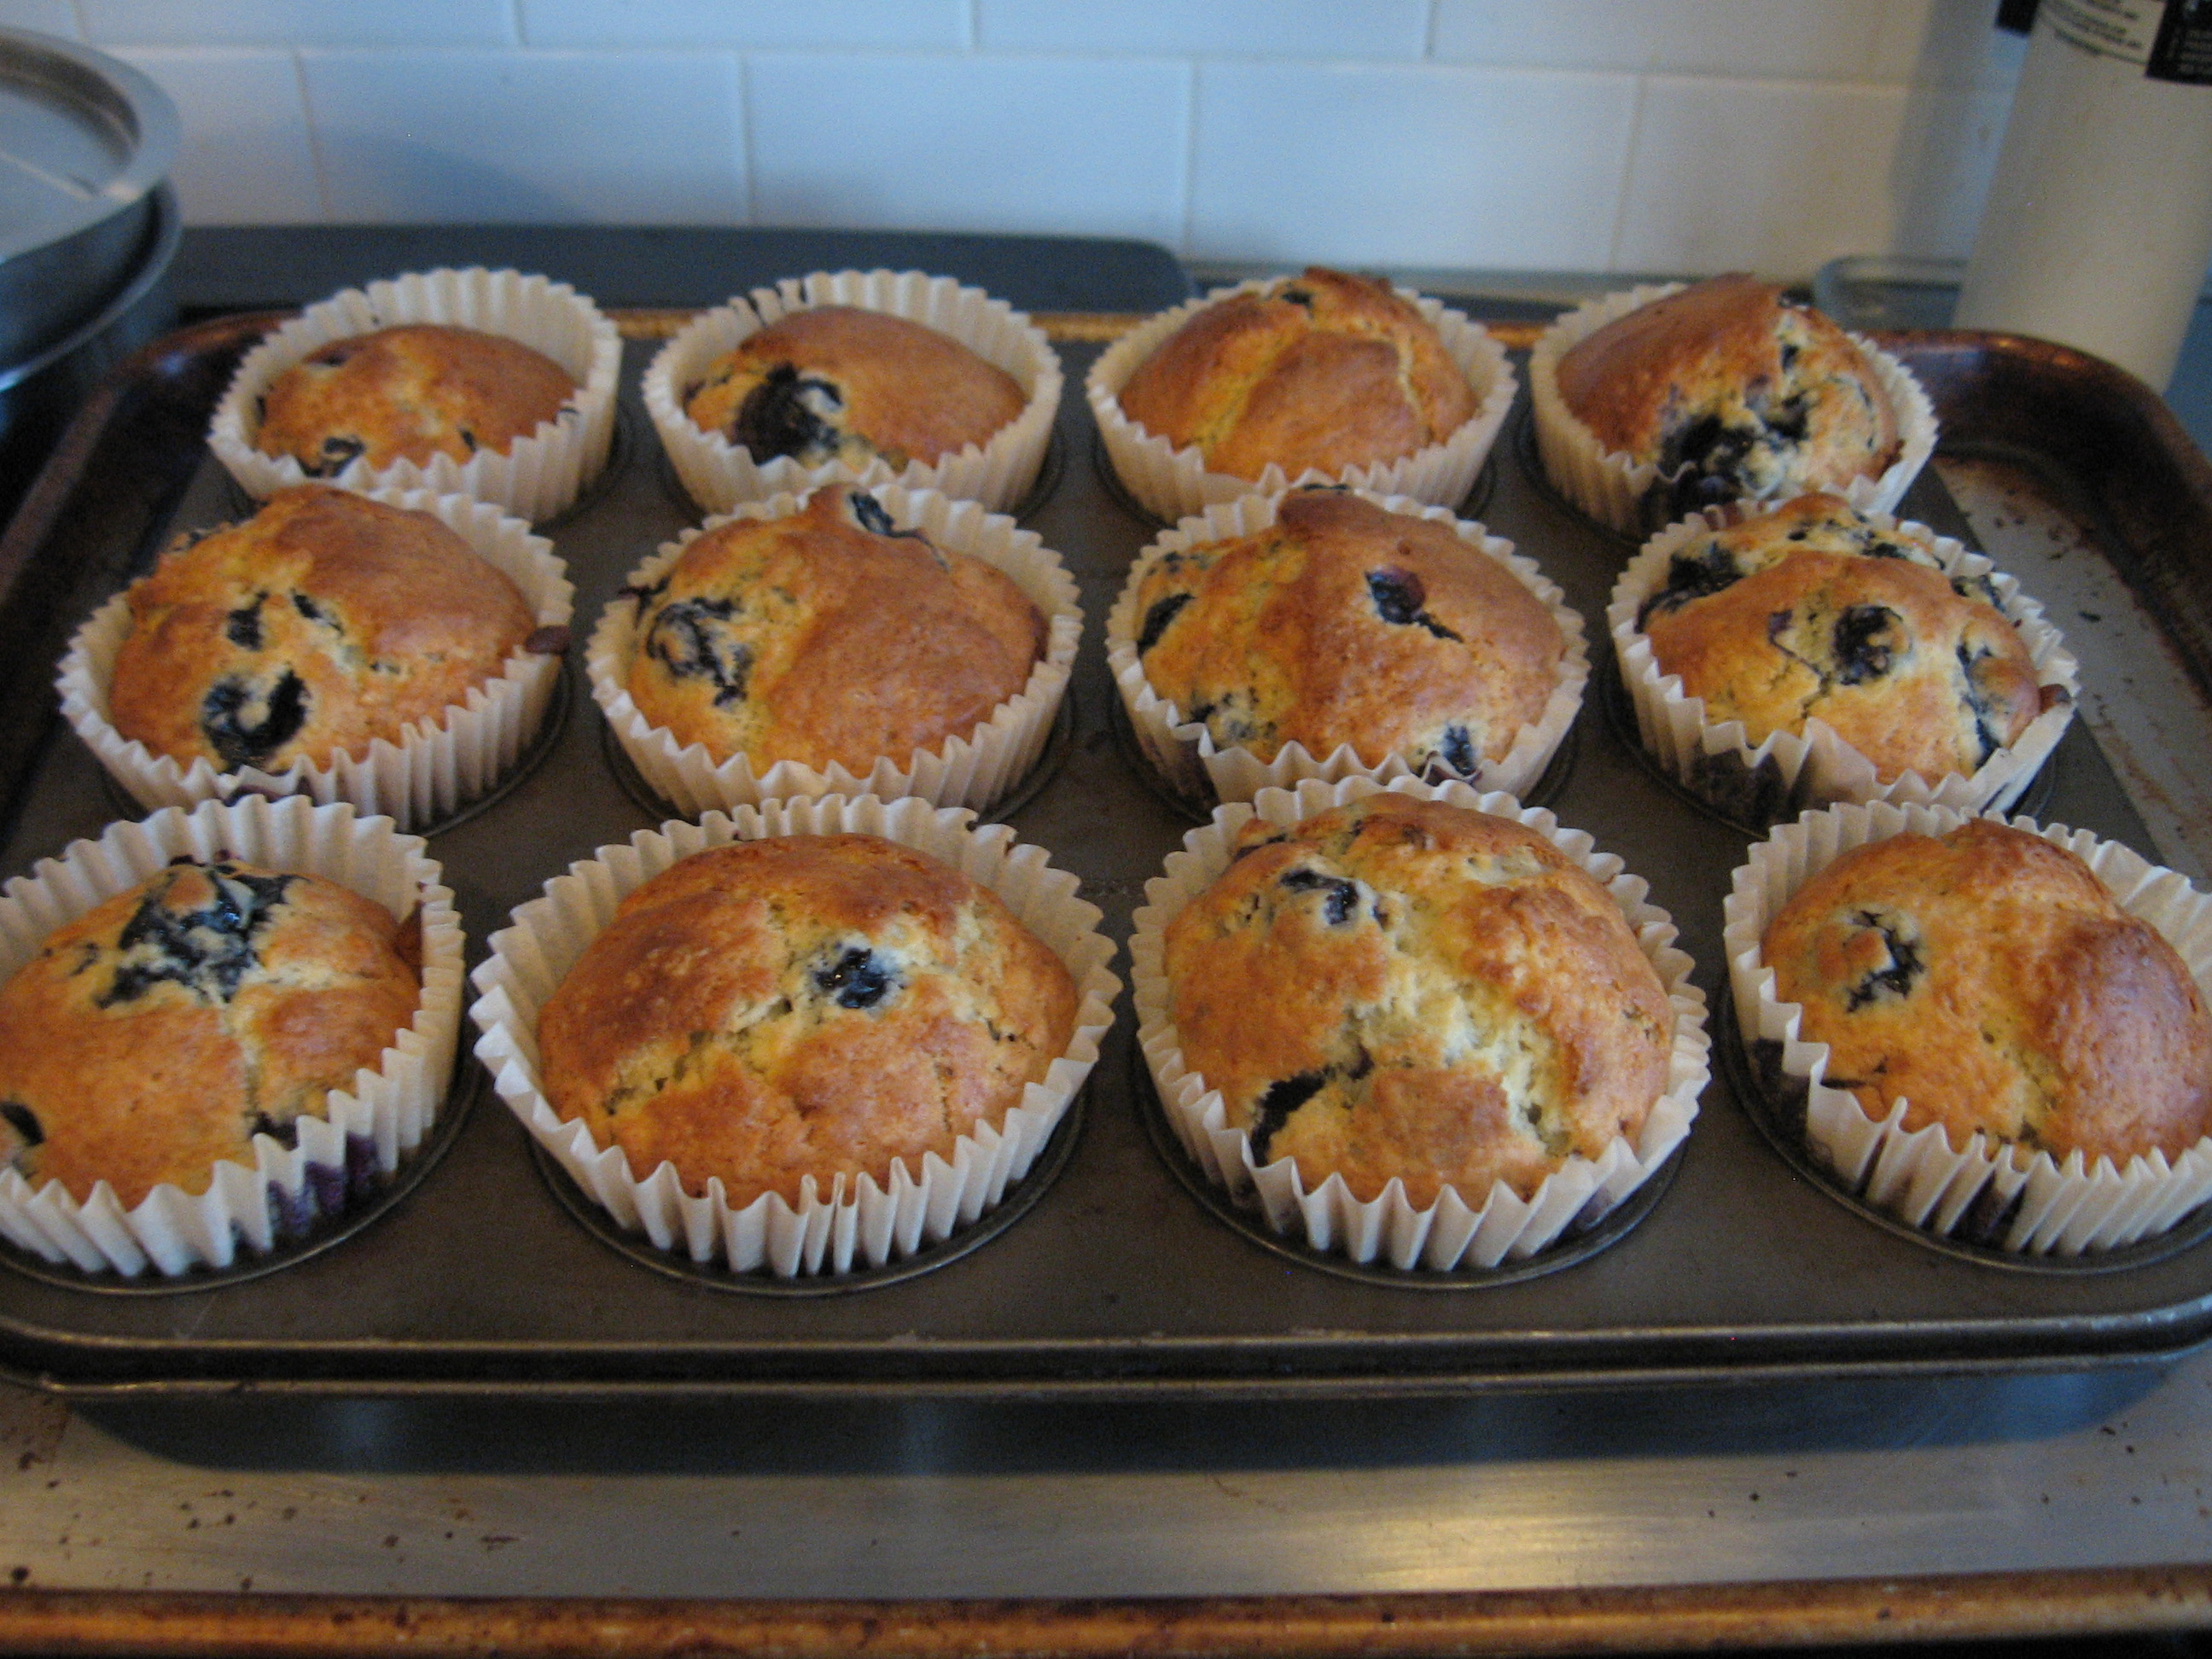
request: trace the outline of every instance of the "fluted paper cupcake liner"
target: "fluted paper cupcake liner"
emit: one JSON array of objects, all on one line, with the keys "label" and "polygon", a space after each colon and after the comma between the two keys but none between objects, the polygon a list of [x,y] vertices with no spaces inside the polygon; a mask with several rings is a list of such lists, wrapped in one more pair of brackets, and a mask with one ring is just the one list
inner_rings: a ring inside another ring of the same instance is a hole
[{"label": "fluted paper cupcake liner", "polygon": [[389,818],[358,815],[351,806],[249,797],[234,805],[212,801],[112,826],[97,841],[79,841],[7,884],[0,902],[0,981],[21,969],[53,931],[155,875],[179,856],[210,862],[226,857],[268,869],[324,876],[373,901],[402,921],[420,911],[423,977],[412,1023],[394,1033],[376,1068],[358,1070],[350,1090],[328,1095],[325,1116],[301,1115],[293,1148],[264,1134],[253,1138],[253,1166],[227,1160],[214,1164],[208,1188],[198,1195],[166,1182],[128,1210],[105,1180],[81,1203],[57,1180],[36,1187],[14,1169],[0,1170],[0,1236],[48,1262],[95,1273],[181,1275],[197,1267],[229,1268],[245,1249],[264,1254],[365,1197],[422,1144],[450,1087],[462,1009],[464,939],[452,896],[420,839],[399,834]]},{"label": "fluted paper cupcake liner", "polygon": [[[1061,366],[1043,331],[1004,301],[948,277],[878,270],[791,277],[701,315],[663,348],[648,368],[643,384],[644,401],[665,451],[687,492],[704,512],[717,513],[782,494],[803,495],[823,484],[896,483],[912,490],[931,489],[1005,513],[1022,500],[1035,483],[1049,441],[1063,384]],[[1013,378],[1027,398],[1021,413],[987,441],[930,463],[915,460],[898,471],[879,459],[858,470],[842,461],[809,466],[783,456],[760,461],[722,432],[703,430],[684,412],[685,392],[717,358],[762,328],[794,312],[835,305],[890,313],[945,334]]]},{"label": "fluted paper cupcake liner", "polygon": [[[1258,1206],[1273,1231],[1361,1263],[1383,1261],[1398,1269],[1447,1271],[1467,1265],[1486,1268],[1536,1254],[1577,1222],[1592,1223],[1654,1175],[1688,1133],[1709,1073],[1704,994],[1690,982],[1693,963],[1673,945],[1676,932],[1667,913],[1646,900],[1647,884],[1581,831],[1563,828],[1547,811],[1523,808],[1510,795],[1400,778],[1385,784],[1356,776],[1331,786],[1315,780],[1217,809],[1210,824],[1192,830],[1146,888],[1146,904],[1136,911],[1131,944],[1133,989],[1140,1042],[1170,1122],[1185,1149],[1212,1183]],[[1173,919],[1226,868],[1237,830],[1252,817],[1285,825],[1382,789],[1504,816],[1542,833],[1607,889],[1670,996],[1675,1022],[1667,1082],[1636,1140],[1617,1139],[1597,1160],[1572,1157],[1525,1200],[1500,1181],[1486,1193],[1462,1193],[1447,1185],[1433,1205],[1417,1209],[1395,1178],[1375,1200],[1361,1202],[1337,1174],[1309,1193],[1291,1157],[1258,1165],[1247,1131],[1230,1127],[1220,1094],[1187,1065],[1171,1017],[1171,990],[1164,969],[1164,933]]]},{"label": "fluted paper cupcake liner", "polygon": [[[2016,739],[1970,774],[1946,774],[1931,780],[1911,770],[1884,782],[1871,761],[1815,716],[1801,733],[1778,731],[1753,744],[1743,720],[1708,723],[1705,699],[1686,695],[1680,676],[1664,673],[1636,618],[1644,602],[1664,584],[1674,552],[1694,537],[1740,522],[1759,508],[1716,507],[1670,526],[1648,541],[1618,578],[1607,611],[1613,644],[1644,747],[1662,770],[1691,792],[1738,818],[1784,819],[1806,808],[1846,801],[1937,805],[1972,813],[2015,802],[2055,750],[2072,718],[2079,689],[2078,665],[2040,605],[1984,556],[1919,525],[1882,513],[1869,514],[1880,531],[1927,544],[1946,576],[1972,580],[1986,577],[1997,592],[1999,609],[2021,633],[2041,687],[2058,694]],[[1774,803],[1769,811],[1739,811],[1745,801]]]},{"label": "fluted paper cupcake liner", "polygon": [[542,276],[472,268],[416,273],[350,289],[309,307],[247,353],[213,416],[207,441],[216,457],[246,492],[258,499],[310,479],[295,458],[265,454],[255,447],[262,396],[280,374],[325,344],[387,327],[414,324],[458,325],[516,339],[538,350],[568,372],[579,388],[557,416],[499,453],[482,450],[464,464],[441,453],[425,465],[404,460],[375,469],[359,458],[328,481],[360,489],[419,489],[471,496],[535,523],[568,507],[605,465],[614,429],[622,343],[614,326],[586,296]]},{"label": "fluted paper cupcake liner", "polygon": [[[347,801],[365,814],[385,813],[406,830],[435,823],[489,789],[515,765],[543,721],[562,668],[561,653],[518,649],[497,673],[436,717],[414,722],[397,743],[378,738],[360,753],[339,755],[320,767],[302,760],[276,774],[250,766],[226,773],[203,757],[185,764],[121,735],[112,723],[109,696],[114,665],[132,624],[126,595],[117,595],[94,613],[75,635],[56,678],[64,716],[111,775],[133,799],[149,809],[255,794],[306,795],[319,802]],[[567,628],[573,614],[574,589],[550,543],[496,507],[462,495],[381,489],[360,492],[390,506],[431,514],[516,583],[538,629]]]},{"label": "fluted paper cupcake liner", "polygon": [[[1528,358],[1532,422],[1537,448],[1547,479],[1568,501],[1598,523],[1625,535],[1645,535],[1674,516],[1668,503],[1652,494],[1661,477],[1657,467],[1605,447],[1588,426],[1569,409],[1557,386],[1557,363],[1575,344],[1620,316],[1685,288],[1678,283],[1643,286],[1591,301],[1563,316],[1539,338]],[[1932,403],[1902,362],[1858,335],[1851,339],[1868,355],[1898,421],[1899,458],[1876,478],[1858,478],[1836,492],[1863,513],[1893,512],[1933,453],[1938,431]]]},{"label": "fluted paper cupcake liner", "polygon": [[[833,796],[710,814],[699,825],[675,821],[608,848],[547,884],[544,896],[519,908],[473,978],[480,996],[471,1012],[483,1034],[476,1048],[501,1097],[580,1188],[625,1229],[642,1232],[656,1249],[786,1279],[884,1266],[943,1240],[996,1205],[1026,1174],[1094,1066],[1121,985],[1109,969],[1115,946],[1097,927],[1101,912],[1076,896],[1078,880],[1002,826],[971,827],[972,814],[917,800]],[[996,1130],[986,1126],[959,1139],[950,1161],[933,1154],[854,1177],[805,1178],[798,1206],[771,1192],[733,1209],[718,1176],[690,1194],[667,1163],[640,1180],[619,1148],[598,1146],[583,1124],[562,1121],[546,1098],[538,1070],[538,1019],[543,1006],[628,894],[684,857],[739,840],[850,832],[879,836],[939,859],[996,893],[1069,969],[1080,1000],[1068,1047]]]},{"label": "fluted paper cupcake liner", "polygon": [[[984,808],[1005,796],[1041,757],[1067,684],[1083,625],[1076,586],[1058,557],[1033,533],[975,503],[886,483],[870,489],[899,526],[921,529],[936,546],[981,558],[1009,576],[1037,606],[1048,625],[1046,647],[1020,692],[1003,702],[973,732],[908,755],[883,757],[861,777],[836,762],[820,769],[787,760],[759,772],[744,753],[718,762],[702,744],[679,744],[667,728],[653,725],[635,703],[625,684],[635,646],[636,600],[619,594],[609,604],[587,643],[586,663],[592,694],[615,736],[647,786],[687,817],[777,799],[830,795],[918,796],[935,805]],[[649,587],[699,534],[739,518],[773,519],[799,512],[804,501],[781,494],[765,501],[745,503],[659,549],[629,576],[629,588]]]},{"label": "fluted paper cupcake liner", "polygon": [[[1297,742],[1286,743],[1269,763],[1243,745],[1218,746],[1204,723],[1187,720],[1178,705],[1152,690],[1137,653],[1139,586],[1153,567],[1170,552],[1255,533],[1274,523],[1282,497],[1249,495],[1184,519],[1141,551],[1107,621],[1108,663],[1139,745],[1164,778],[1186,797],[1249,802],[1263,787],[1292,788],[1308,778],[1334,783],[1355,775],[1382,781],[1420,774],[1402,753],[1368,758],[1347,744],[1319,758]],[[1449,507],[1362,490],[1354,492],[1387,511],[1449,524],[1465,544],[1504,565],[1519,582],[1547,606],[1559,628],[1565,647],[1556,684],[1540,718],[1521,727],[1505,755],[1494,761],[1484,757],[1475,787],[1521,795],[1545,773],[1580,709],[1589,667],[1583,620],[1535,564],[1477,523],[1457,520]]]},{"label": "fluted paper cupcake liner", "polygon": [[1468,381],[1479,404],[1475,415],[1446,439],[1404,459],[1325,474],[1310,468],[1294,479],[1272,463],[1256,481],[1208,471],[1199,447],[1177,448],[1125,416],[1118,401],[1121,390],[1152,351],[1200,310],[1234,294],[1262,290],[1269,283],[1255,280],[1218,290],[1153,318],[1112,345],[1097,359],[1086,379],[1085,392],[1110,462],[1123,485],[1146,510],[1168,524],[1250,494],[1273,495],[1304,483],[1343,483],[1381,495],[1409,496],[1427,504],[1454,507],[1465,499],[1492,448],[1516,394],[1517,383],[1502,346],[1479,325],[1439,302],[1399,288],[1398,295],[1419,307]]},{"label": "fluted paper cupcake liner", "polygon": [[[1879,803],[1837,806],[1778,828],[1737,869],[1723,908],[1724,939],[1739,1033],[1757,1073],[1759,1045],[1778,1053],[1785,1089],[1804,1091],[1807,1142],[1844,1191],[1935,1236],[1985,1231],[1991,1216],[2003,1220],[1995,1246],[2011,1252],[2074,1255],[2123,1246],[2163,1232],[2212,1197],[2212,1136],[2170,1159],[2156,1152],[2119,1166],[2110,1157],[2087,1161],[2077,1150],[2064,1160],[1979,1133],[1954,1147],[1940,1123],[1908,1131],[1903,1097],[1879,1121],[1868,1114],[1854,1093],[1825,1084],[1828,1045],[1801,1040],[1802,1006],[1777,998],[1775,973],[1764,961],[1762,941],[1770,921],[1792,895],[1845,852],[1906,831],[1939,837],[1972,815],[1945,808]],[[2116,842],[2022,817],[2009,822],[2081,857],[2125,911],[2156,928],[2179,952],[2202,992],[2212,999],[2212,898]]]}]

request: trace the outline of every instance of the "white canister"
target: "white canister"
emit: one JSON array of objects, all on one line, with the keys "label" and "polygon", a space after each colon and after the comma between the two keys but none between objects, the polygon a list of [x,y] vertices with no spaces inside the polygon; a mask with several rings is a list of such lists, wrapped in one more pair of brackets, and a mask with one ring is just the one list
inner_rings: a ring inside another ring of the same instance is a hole
[{"label": "white canister", "polygon": [[2042,0],[1955,315],[1957,325],[2017,332],[2057,341],[2106,358],[2162,389],[2171,374],[2212,259],[2212,4],[2206,0]]}]

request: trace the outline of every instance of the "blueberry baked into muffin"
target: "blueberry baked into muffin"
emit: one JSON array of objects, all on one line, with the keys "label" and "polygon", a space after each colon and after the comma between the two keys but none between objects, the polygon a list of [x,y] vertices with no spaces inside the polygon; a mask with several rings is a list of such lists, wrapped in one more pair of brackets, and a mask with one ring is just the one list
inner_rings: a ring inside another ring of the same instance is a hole
[{"label": "blueberry baked into muffin", "polygon": [[1778,731],[1800,733],[1816,718],[1869,762],[1885,784],[1911,772],[1927,780],[1972,774],[2016,740],[2063,690],[2042,686],[2030,651],[1987,577],[1947,574],[1936,558],[1933,535],[1919,526],[1871,520],[1834,496],[1812,495],[1720,529],[1698,529],[1674,547],[1661,579],[1639,604],[1634,617],[1661,673],[1680,677],[1682,696],[1704,700],[1707,725],[1741,720],[1753,747]]},{"label": "blueberry baked into muffin", "polygon": [[1370,767],[1395,754],[1431,776],[1474,778],[1507,753],[1519,732],[1541,718],[1559,681],[1567,642],[1549,608],[1503,563],[1462,538],[1450,524],[1390,511],[1338,489],[1298,489],[1282,497],[1273,525],[1248,536],[1166,550],[1139,575],[1135,599],[1135,651],[1147,685],[1224,748],[1243,747],[1267,763],[1292,742],[1319,760],[1347,744]]},{"label": "blueberry baked into muffin", "polygon": [[1481,400],[1427,317],[1382,281],[1316,267],[1260,289],[1233,294],[1196,312],[1135,368],[1117,394],[1126,418],[1176,447],[1197,447],[1210,471],[1256,482],[1272,464],[1293,482],[1310,471],[1334,477],[1350,468],[1394,461],[1444,441],[1477,414]]},{"label": "blueberry baked into muffin", "polygon": [[1290,1158],[1308,1191],[1340,1175],[1357,1200],[1371,1201],[1395,1178],[1413,1206],[1430,1206],[1447,1186],[1480,1209],[1498,1182],[1525,1199],[1571,1158],[1595,1158],[1622,1139],[1633,1142],[1668,1085],[1675,1022],[1668,993],[1611,895],[1547,837],[1514,820],[1445,803],[1379,792],[1282,827],[1255,817],[1238,830],[1228,868],[1167,924],[1163,956],[1170,1014],[1185,1064],[1222,1097],[1230,1127],[1245,1131],[1255,1165]]},{"label": "blueberry baked into muffin", "polygon": [[680,397],[686,414],[702,430],[721,433],[759,462],[783,457],[809,467],[842,461],[858,473],[878,459],[896,472],[913,462],[931,465],[968,447],[983,444],[1024,411],[1028,398],[1014,378],[948,336],[897,315],[848,306],[823,306],[794,311],[745,337],[733,349],[714,360]]},{"label": "blueberry baked into muffin", "polygon": [[665,1162],[695,1196],[717,1179],[732,1210],[771,1192],[796,1206],[810,1177],[825,1199],[839,1175],[889,1183],[894,1159],[919,1176],[924,1154],[951,1158],[957,1139],[1002,1121],[1068,1046],[1079,998],[1066,967],[988,889],[929,855],[868,834],[777,836],[711,848],[682,860],[631,892],[544,1005],[537,1026],[545,1096],[562,1120],[582,1122],[601,1147],[618,1147],[641,1182]]},{"label": "blueberry baked into muffin", "polygon": [[129,1210],[163,1182],[195,1195],[207,1191],[218,1161],[252,1164],[257,1135],[293,1146],[302,1118],[325,1116],[327,1093],[349,1088],[413,1020],[420,992],[421,928],[334,882],[313,875],[272,872],[225,858],[207,864],[184,859],[52,933],[37,955],[0,988],[0,1165],[13,1167],[36,1187],[58,1181],[80,1204],[105,1180]]},{"label": "blueberry baked into muffin", "polygon": [[398,744],[414,723],[434,720],[498,674],[512,654],[526,649],[560,650],[562,639],[537,635],[530,608],[513,580],[433,516],[313,484],[277,493],[250,520],[179,542],[126,593],[131,626],[116,657],[107,696],[109,720],[123,737],[187,766],[203,759],[222,772],[328,765],[337,755],[362,755],[378,738]]},{"label": "blueberry baked into muffin", "polygon": [[1828,1045],[1826,1085],[1850,1092],[1875,1121],[1904,1099],[1906,1133],[1938,1124],[1954,1152],[1977,1134],[2064,1161],[2072,1153],[2121,1164],[2154,1151],[2172,1158],[2212,1133],[2212,1018],[2185,964],[2158,929],[2127,913],[2075,854],[2019,828],[1978,817],[1939,837],[1907,832],[1856,847],[1808,879],[1766,925],[1760,953],[1775,972],[1774,998],[1802,1008],[1802,1039]]},{"label": "blueberry baked into muffin", "polygon": [[412,323],[331,341],[283,372],[263,392],[253,443],[265,455],[294,458],[309,477],[335,477],[358,459],[378,470],[403,460],[422,465],[441,454],[465,464],[480,452],[506,454],[514,441],[559,418],[579,388],[562,365],[519,340],[455,325]]},{"label": "blueberry baked into muffin", "polygon": [[1900,366],[1863,346],[1816,310],[1790,300],[1782,288],[1735,272],[1634,302],[1645,290],[1593,303],[1562,319],[1537,343],[1529,365],[1536,435],[1547,476],[1580,507],[1623,532],[1655,529],[1704,507],[1741,500],[1773,501],[1816,490],[1846,495],[1858,506],[1887,510],[1933,446],[1933,411]]},{"label": "blueberry baked into muffin", "polygon": [[718,761],[744,754],[757,773],[787,759],[820,770],[836,763],[864,776],[880,757],[898,761],[970,732],[1023,689],[1046,646],[1047,622],[1014,580],[982,559],[936,546],[921,530],[901,530],[875,495],[842,485],[816,490],[798,513],[778,518],[736,517],[692,538],[672,566],[616,603],[637,606],[625,686],[642,717],[683,744],[701,744]]}]

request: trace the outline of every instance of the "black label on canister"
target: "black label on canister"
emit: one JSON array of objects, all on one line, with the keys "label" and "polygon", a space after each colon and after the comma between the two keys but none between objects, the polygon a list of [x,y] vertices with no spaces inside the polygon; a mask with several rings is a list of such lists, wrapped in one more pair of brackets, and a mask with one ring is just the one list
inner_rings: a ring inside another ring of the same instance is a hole
[{"label": "black label on canister", "polygon": [[2169,0],[2144,71],[2148,78],[2195,84],[2212,84],[2212,0]]}]

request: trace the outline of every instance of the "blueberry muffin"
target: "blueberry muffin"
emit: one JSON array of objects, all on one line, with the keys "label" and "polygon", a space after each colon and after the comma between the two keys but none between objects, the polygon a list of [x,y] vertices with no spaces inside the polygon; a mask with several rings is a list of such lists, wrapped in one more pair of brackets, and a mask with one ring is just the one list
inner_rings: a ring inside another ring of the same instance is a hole
[{"label": "blueberry muffin", "polygon": [[1662,523],[1705,507],[1740,499],[1779,499],[1810,491],[1841,491],[1856,479],[1878,479],[1900,456],[1899,420],[1869,355],[1819,311],[1789,300],[1782,289],[1738,273],[1709,279],[1639,307],[1583,337],[1557,359],[1558,394],[1605,451],[1656,469],[1646,517]]},{"label": "blueberry muffin", "polygon": [[1802,1040],[1828,1044],[1827,1085],[1850,1092],[1877,1121],[1902,1097],[1907,1133],[1938,1124],[1955,1152],[1978,1133],[2063,1160],[2072,1152],[2124,1164],[2154,1150],[2172,1158],[2212,1133],[2212,1019],[2185,963],[2157,930],[2124,911],[2080,858],[2041,837],[1990,819],[1972,819],[1941,838],[1905,833],[1855,848],[1808,880],[1768,923],[1761,946],[1778,1000],[1802,1007]]},{"label": "blueberry muffin", "polygon": [[250,520],[173,544],[154,571],[126,590],[131,626],[114,661],[107,715],[118,733],[187,767],[202,760],[227,773],[249,766],[279,773],[297,762],[324,767],[339,755],[362,755],[377,738],[398,744],[413,723],[434,720],[500,673],[510,655],[527,648],[558,651],[562,640],[535,635],[532,611],[512,580],[433,516],[313,484],[277,493]]},{"label": "blueberry muffin", "polygon": [[1498,1181],[1525,1199],[1571,1157],[1595,1158],[1624,1136],[1633,1141],[1667,1085],[1674,1028],[1669,996],[1611,895],[1547,838],[1508,817],[1382,792],[1282,828],[1255,818],[1241,829],[1229,867],[1166,927],[1164,957],[1172,1022],[1187,1065],[1222,1096],[1229,1125],[1246,1131],[1257,1164],[1292,1158],[1307,1191],[1338,1174],[1363,1203],[1398,1178],[1414,1206],[1429,1206],[1448,1185],[1479,1209]]},{"label": "blueberry muffin", "polygon": [[326,878],[268,871],[226,859],[205,864],[184,859],[52,933],[37,956],[0,988],[0,1165],[12,1166],[36,1187],[57,1180],[82,1204],[105,1179],[129,1210],[161,1183],[204,1194],[219,1160],[252,1165],[256,1134],[293,1146],[301,1118],[325,1115],[328,1091],[349,1089],[413,1018],[420,991],[421,928]]},{"label": "blueberry muffin", "polygon": [[277,376],[262,395],[254,445],[264,455],[293,457],[309,477],[334,477],[359,459],[375,470],[404,460],[425,465],[440,453],[464,464],[481,451],[505,454],[514,441],[556,419],[579,388],[562,367],[520,340],[453,325],[419,324],[392,327],[326,343]]},{"label": "blueberry muffin", "polygon": [[625,685],[642,717],[683,744],[700,744],[719,762],[743,753],[758,772],[786,760],[823,769],[834,763],[863,776],[880,757],[897,761],[971,732],[1024,688],[1047,642],[1046,619],[1016,583],[986,561],[934,546],[921,531],[898,529],[881,503],[866,490],[836,486],[814,491],[799,512],[779,518],[735,518],[695,538],[672,566],[623,600],[638,607]]},{"label": "blueberry muffin", "polygon": [[1017,380],[950,337],[896,315],[842,305],[796,310],[755,332],[708,365],[703,377],[681,394],[685,412],[702,430],[723,434],[760,462],[787,457],[807,467],[842,461],[859,472],[878,458],[896,472],[914,461],[930,465],[972,445],[981,446],[1023,412],[1028,399]]},{"label": "blueberry muffin", "polygon": [[1566,643],[1551,611],[1503,564],[1461,538],[1450,524],[1391,512],[1338,489],[1296,489],[1282,499],[1273,525],[1253,535],[1165,552],[1141,579],[1137,593],[1135,649],[1152,690],[1206,727],[1217,746],[1244,746],[1266,763],[1294,741],[1319,760],[1348,744],[1371,766],[1394,753],[1434,775],[1470,778],[1509,751],[1520,729],[1540,719],[1559,682]]},{"label": "blueberry muffin", "polygon": [[1480,399],[1427,318],[1383,281],[1312,267],[1260,290],[1236,293],[1197,312],[1140,362],[1118,392],[1121,412],[1149,433],[1180,448],[1198,447],[1209,471],[1257,482],[1271,464],[1293,481],[1311,470],[1328,475],[1406,458],[1449,438],[1478,413]]},{"label": "blueberry muffin", "polygon": [[825,1200],[837,1176],[889,1182],[893,1160],[952,1156],[957,1139],[1000,1124],[1068,1046],[1079,999],[1066,968],[987,889],[930,856],[871,835],[840,834],[745,841],[691,855],[633,890],[544,1005],[537,1027],[545,1096],[563,1121],[583,1122],[599,1146],[618,1147],[641,1182],[666,1161],[695,1196],[719,1178],[732,1210],[770,1192],[798,1205],[808,1176]]},{"label": "blueberry muffin", "polygon": [[1680,677],[1683,695],[1704,700],[1707,724],[1741,720],[1754,747],[1777,730],[1800,733],[1816,717],[1870,762],[1885,784],[1911,771],[1929,781],[1972,774],[2020,737],[2046,706],[2032,656],[1986,579],[1947,576],[1936,558],[1931,535],[1915,526],[1882,527],[1833,496],[1813,495],[1726,527],[1692,534],[1670,556],[1663,581],[1643,601],[1636,617],[1662,673]]}]

